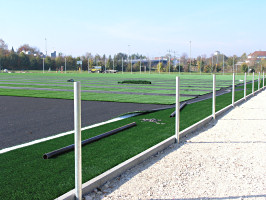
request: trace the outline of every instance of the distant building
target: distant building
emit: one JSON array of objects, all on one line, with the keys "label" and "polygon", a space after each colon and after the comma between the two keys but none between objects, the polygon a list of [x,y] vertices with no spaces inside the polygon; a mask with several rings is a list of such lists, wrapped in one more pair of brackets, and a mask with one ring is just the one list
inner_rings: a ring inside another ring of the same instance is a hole
[{"label": "distant building", "polygon": [[248,55],[248,59],[257,58],[255,59],[260,59],[264,58],[265,60],[266,56],[266,51],[255,51],[255,52]]},{"label": "distant building", "polygon": [[[144,65],[147,64],[145,65],[151,64],[151,66],[156,66],[160,63],[165,66],[166,65],[168,65],[169,59],[169,57],[161,56],[163,57],[155,57],[150,59],[144,58],[146,59],[131,59],[133,60],[129,59],[125,60],[125,62],[128,62],[133,64],[133,65],[139,62],[142,62],[140,63]],[[179,65],[180,60],[176,58],[171,58],[171,61],[175,67],[176,66]]]},{"label": "distant building", "polygon": [[239,66],[239,68],[242,64],[246,63],[244,62],[238,61],[235,65],[235,66]]},{"label": "distant building", "polygon": [[266,59],[266,51],[256,51],[248,55],[248,57],[246,61],[246,63],[250,64],[254,64],[259,62],[263,59]]},{"label": "distant building", "polygon": [[167,64],[168,60],[166,57],[156,57],[152,59],[133,59],[125,60],[125,62],[128,62],[134,64],[140,62],[143,64],[151,63],[151,65],[157,65],[160,61],[160,63]]},{"label": "distant building", "polygon": [[40,52],[39,54],[41,58],[45,58],[46,57],[43,52]]},{"label": "distant building", "polygon": [[220,51],[215,51],[214,54],[216,56],[220,54]]},{"label": "distant building", "polygon": [[158,60],[162,61],[163,60],[168,61],[168,58],[166,57],[156,57],[152,60],[156,60],[154,61]]},{"label": "distant building", "polygon": [[173,63],[174,66],[179,65],[180,61],[179,59],[172,59],[174,60],[170,59],[174,62]]},{"label": "distant building", "polygon": [[54,58],[56,58],[56,52],[55,50],[52,54],[51,52],[51,57]]},{"label": "distant building", "polygon": [[21,52],[27,55],[31,55],[31,52],[29,51],[22,50]]}]

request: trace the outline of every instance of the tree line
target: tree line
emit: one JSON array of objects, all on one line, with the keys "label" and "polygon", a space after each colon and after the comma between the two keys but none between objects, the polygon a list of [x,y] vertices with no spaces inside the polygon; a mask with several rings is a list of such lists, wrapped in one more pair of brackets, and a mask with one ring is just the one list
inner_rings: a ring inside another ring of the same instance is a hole
[{"label": "tree line", "polygon": [[[248,58],[245,52],[240,58],[235,55],[230,57],[222,54],[214,55],[208,57],[204,55],[191,59],[185,53],[179,57],[175,57],[168,54],[161,57],[165,59],[160,62],[156,61],[151,62],[146,56],[139,54],[133,54],[129,55],[124,53],[118,53],[112,57],[112,56],[101,55],[97,54],[93,56],[90,52],[80,57],[64,56],[60,53],[56,58],[46,56],[37,49],[26,44],[22,45],[15,52],[13,47],[9,51],[7,44],[0,38],[0,68],[3,69],[5,68],[9,70],[42,70],[44,65],[46,71],[47,69],[54,71],[60,69],[66,65],[67,70],[80,70],[78,69],[87,70],[92,69],[96,66],[101,66],[102,70],[112,70],[112,69],[120,71],[131,71],[135,72],[138,71],[151,70],[157,72],[169,72],[169,66],[171,72],[178,71],[184,72],[199,71],[207,73],[220,72],[224,70],[226,72],[238,71],[245,72],[249,69],[256,69],[256,71],[260,71],[261,69],[266,67],[266,61],[262,60],[259,64],[252,63],[248,66],[244,61]],[[239,61],[244,63],[238,68],[235,64]],[[82,62],[82,66],[76,63],[81,60]],[[132,59],[136,61],[131,62]]]}]

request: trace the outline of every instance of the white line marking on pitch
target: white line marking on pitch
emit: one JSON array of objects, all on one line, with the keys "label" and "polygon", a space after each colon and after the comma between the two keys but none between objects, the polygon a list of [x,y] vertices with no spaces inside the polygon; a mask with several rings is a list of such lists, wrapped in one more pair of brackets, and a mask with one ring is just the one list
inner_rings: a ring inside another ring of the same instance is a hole
[{"label": "white line marking on pitch", "polygon": [[[26,143],[10,147],[0,150],[0,154],[1,154],[17,149],[21,148],[35,144],[50,140],[74,133],[74,130],[70,131],[62,133],[52,136],[51,136],[44,138],[36,140]],[[99,123],[89,126],[82,128],[81,131],[82,131],[96,127],[106,124],[114,122],[131,117],[136,115],[139,113],[132,113],[134,114],[130,114],[119,117],[103,122]]]}]

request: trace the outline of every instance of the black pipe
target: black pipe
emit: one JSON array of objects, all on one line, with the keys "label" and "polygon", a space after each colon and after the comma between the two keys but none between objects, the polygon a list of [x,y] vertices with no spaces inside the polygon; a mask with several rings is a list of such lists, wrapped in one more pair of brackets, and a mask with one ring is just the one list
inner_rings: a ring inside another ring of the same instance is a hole
[{"label": "black pipe", "polygon": [[[185,102],[181,104],[179,109],[180,111],[188,104],[186,102]],[[175,117],[176,111],[175,111],[169,116],[171,117]]]},{"label": "black pipe", "polygon": [[[180,105],[180,112],[182,108],[186,105],[187,105],[199,102],[204,100],[211,99],[212,97],[212,92],[206,94],[200,95],[196,98],[193,98],[179,103],[184,103]],[[233,86],[229,86],[229,87],[219,89],[221,90],[216,91],[216,96],[220,96],[227,93],[231,92],[231,87]],[[235,87],[243,86],[244,84],[245,83],[242,83],[235,85]],[[175,117],[175,111],[172,113],[171,113],[170,117]],[[242,89],[237,89],[234,91],[240,91],[244,89]],[[245,84],[249,84],[253,82],[251,81],[250,81]],[[257,82],[257,80],[255,80],[253,81]]]},{"label": "black pipe", "polygon": [[[134,121],[133,123],[131,123],[113,130],[107,132],[93,137],[82,141],[82,146],[92,143],[106,137],[110,136],[119,132],[137,125]],[[48,159],[62,154],[73,150],[74,148],[74,144],[67,146],[53,151],[45,154],[43,155],[43,159]]]}]

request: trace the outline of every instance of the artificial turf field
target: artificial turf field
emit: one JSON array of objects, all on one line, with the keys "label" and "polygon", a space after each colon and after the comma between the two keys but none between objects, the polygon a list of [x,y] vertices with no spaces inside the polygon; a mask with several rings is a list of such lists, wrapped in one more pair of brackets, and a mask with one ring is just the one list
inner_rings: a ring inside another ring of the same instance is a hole
[{"label": "artificial turf field", "polygon": [[[6,153],[0,154],[0,167],[1,171],[0,178],[0,199],[53,199],[74,188],[74,153],[72,152],[59,156],[53,159],[43,160],[42,154],[73,143],[73,135],[68,135],[63,137],[15,150]],[[168,116],[175,110],[173,108],[144,115],[137,116],[81,132],[84,140],[91,137],[132,122],[136,122],[137,126],[89,145],[82,148],[83,158],[82,167],[83,165],[83,183],[141,152],[158,143],[174,134],[174,123],[175,119]],[[208,99],[200,102],[188,105],[181,111],[180,126],[181,131],[211,114],[212,100]],[[217,97],[216,102],[216,109],[217,111],[230,104],[232,100],[231,92]],[[143,122],[143,119],[151,119],[154,118],[161,120],[159,124],[148,122]],[[236,91],[235,101],[243,97],[243,91]],[[251,83],[247,88],[247,94],[251,94]],[[205,79],[212,83],[210,76]],[[175,76],[168,80],[174,82]],[[244,89],[242,86],[235,89]],[[255,90],[259,87],[255,84]],[[227,81],[231,81],[229,77]]]},{"label": "artificial turf field", "polygon": [[[13,96],[19,96],[66,99],[73,99],[73,83],[67,82],[67,80],[72,79],[76,81],[81,81],[82,89],[82,100],[105,101],[158,104],[175,104],[175,77],[180,75],[180,87],[181,101],[212,92],[212,75],[210,74],[205,75],[175,74],[132,74],[128,73],[124,74],[89,74],[84,72],[79,74],[77,73],[28,73],[22,74],[14,73],[8,74],[0,73],[0,95]],[[220,88],[230,86],[232,83],[232,75],[217,75],[216,80],[216,89],[219,90]],[[144,80],[151,81],[152,85],[134,84],[119,84],[117,83],[128,79],[137,80]],[[236,84],[240,83],[243,79],[243,75],[236,75]],[[246,79],[251,80],[253,76],[249,75]]]}]

